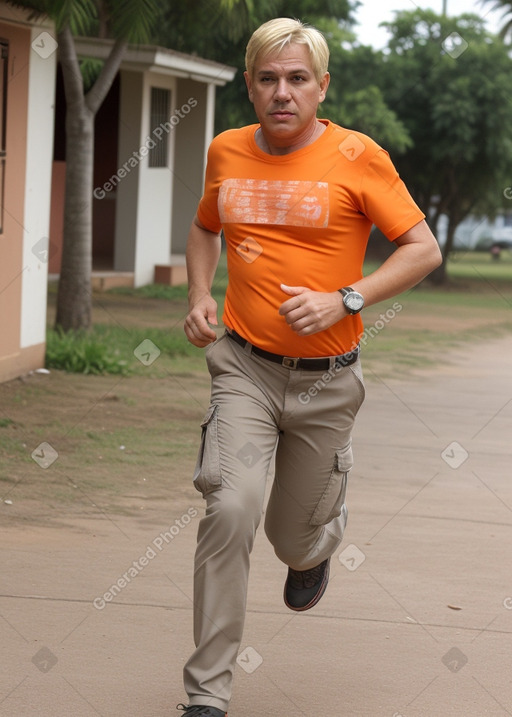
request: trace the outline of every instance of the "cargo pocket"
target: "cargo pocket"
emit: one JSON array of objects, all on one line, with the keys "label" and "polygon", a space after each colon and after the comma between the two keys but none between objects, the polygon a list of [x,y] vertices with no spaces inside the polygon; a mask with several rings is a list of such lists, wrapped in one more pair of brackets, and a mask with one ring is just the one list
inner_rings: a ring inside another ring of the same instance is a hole
[{"label": "cargo pocket", "polygon": [[310,520],[310,525],[318,526],[327,524],[332,520],[340,516],[343,511],[346,516],[347,511],[345,506],[345,502],[348,474],[353,464],[353,457],[351,443],[349,445],[335,453],[334,464],[326,487],[318,503]]},{"label": "cargo pocket", "polygon": [[220,462],[220,452],[218,442],[218,428],[217,421],[218,405],[211,404],[201,424],[202,433],[198,456],[193,478],[194,486],[204,496],[210,492],[220,487],[222,480]]}]

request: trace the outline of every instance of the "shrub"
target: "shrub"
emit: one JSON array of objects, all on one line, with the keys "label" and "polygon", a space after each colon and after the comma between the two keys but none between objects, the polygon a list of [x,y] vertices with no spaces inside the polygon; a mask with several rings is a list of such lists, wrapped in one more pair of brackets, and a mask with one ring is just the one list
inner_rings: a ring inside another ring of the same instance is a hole
[{"label": "shrub", "polygon": [[94,333],[78,332],[64,332],[60,330],[47,330],[46,357],[46,368],[53,368],[75,373],[94,374],[114,374],[125,375],[129,373],[127,362],[118,348],[112,348],[110,342],[101,341]]},{"label": "shrub", "polygon": [[152,341],[163,356],[169,357],[182,356],[193,356],[201,351],[189,343],[182,329],[128,328],[115,325],[96,324],[89,332],[64,332],[51,329],[47,330],[46,367],[63,370],[74,373],[95,374],[111,374],[126,375],[147,369],[136,357],[134,351],[146,338]]}]

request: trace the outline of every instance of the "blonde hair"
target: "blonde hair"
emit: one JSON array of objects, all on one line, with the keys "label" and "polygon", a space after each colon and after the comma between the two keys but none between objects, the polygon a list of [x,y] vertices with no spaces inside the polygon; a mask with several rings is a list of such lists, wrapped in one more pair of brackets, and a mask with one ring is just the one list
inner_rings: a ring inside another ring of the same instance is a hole
[{"label": "blonde hair", "polygon": [[310,53],[312,68],[316,79],[319,83],[328,70],[329,52],[327,42],[320,31],[297,20],[286,18],[276,18],[261,25],[252,35],[247,45],[245,59],[247,73],[252,79],[257,56],[265,56],[275,51],[280,52],[286,45],[294,43],[307,45]]}]

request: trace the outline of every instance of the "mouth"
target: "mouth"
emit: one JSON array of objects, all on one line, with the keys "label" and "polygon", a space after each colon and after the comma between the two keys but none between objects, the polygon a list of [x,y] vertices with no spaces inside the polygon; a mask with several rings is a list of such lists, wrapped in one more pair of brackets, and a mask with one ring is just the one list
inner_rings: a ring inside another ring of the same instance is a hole
[{"label": "mouth", "polygon": [[277,110],[273,112],[272,111],[271,116],[274,118],[278,120],[285,120],[290,118],[294,116],[294,114],[293,113],[286,110]]}]

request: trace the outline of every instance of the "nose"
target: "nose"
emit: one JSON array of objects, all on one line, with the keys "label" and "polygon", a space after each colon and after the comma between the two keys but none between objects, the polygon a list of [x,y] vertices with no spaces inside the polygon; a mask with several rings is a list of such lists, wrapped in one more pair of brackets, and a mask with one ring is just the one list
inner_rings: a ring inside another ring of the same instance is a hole
[{"label": "nose", "polygon": [[290,92],[288,83],[285,78],[280,78],[277,83],[275,91],[274,97],[276,101],[284,101],[290,99]]}]

